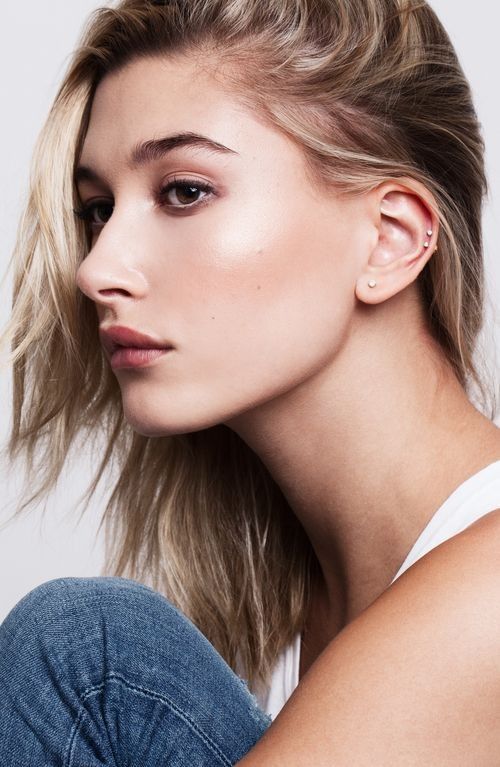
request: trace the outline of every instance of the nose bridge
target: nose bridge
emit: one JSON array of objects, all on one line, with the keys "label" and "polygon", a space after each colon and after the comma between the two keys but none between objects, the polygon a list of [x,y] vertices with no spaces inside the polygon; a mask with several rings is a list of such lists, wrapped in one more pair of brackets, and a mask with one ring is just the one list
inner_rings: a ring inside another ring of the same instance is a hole
[{"label": "nose bridge", "polygon": [[109,303],[115,295],[114,291],[119,291],[136,298],[142,296],[147,288],[147,281],[143,269],[143,261],[141,255],[144,245],[139,242],[132,226],[127,225],[127,217],[118,215],[115,209],[112,216],[99,233],[97,239],[78,269],[77,276],[77,283],[80,289],[93,300]]}]

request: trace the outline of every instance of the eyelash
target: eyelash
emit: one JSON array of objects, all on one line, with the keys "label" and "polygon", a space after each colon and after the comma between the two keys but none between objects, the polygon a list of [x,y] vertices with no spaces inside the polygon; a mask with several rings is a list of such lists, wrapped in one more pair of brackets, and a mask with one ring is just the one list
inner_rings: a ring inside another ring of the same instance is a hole
[{"label": "eyelash", "polygon": [[[194,188],[207,193],[213,194],[215,190],[211,185],[201,181],[183,178],[174,178],[167,185],[160,190],[159,195],[160,200],[164,199],[172,189],[177,187]],[[74,214],[83,221],[98,226],[104,226],[106,222],[100,222],[93,221],[93,216],[96,209],[100,207],[113,207],[111,203],[97,200],[78,209],[73,209]],[[190,209],[200,207],[205,204],[205,197],[200,201],[195,201],[194,203],[186,205],[166,205],[166,207],[182,209]],[[164,204],[161,201],[160,206]]]}]

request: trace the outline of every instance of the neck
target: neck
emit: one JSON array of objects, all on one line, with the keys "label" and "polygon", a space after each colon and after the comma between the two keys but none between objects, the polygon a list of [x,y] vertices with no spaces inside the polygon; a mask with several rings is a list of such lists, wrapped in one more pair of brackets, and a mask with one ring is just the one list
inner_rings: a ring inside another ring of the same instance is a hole
[{"label": "neck", "polygon": [[353,330],[347,342],[331,363],[283,395],[238,416],[228,423],[263,461],[307,533],[319,562],[324,580],[322,601],[336,630],[354,618],[387,588],[416,539],[438,508],[460,484],[489,463],[500,458],[500,430],[472,405],[438,347],[418,323],[390,326],[376,319],[375,312],[359,333]]}]

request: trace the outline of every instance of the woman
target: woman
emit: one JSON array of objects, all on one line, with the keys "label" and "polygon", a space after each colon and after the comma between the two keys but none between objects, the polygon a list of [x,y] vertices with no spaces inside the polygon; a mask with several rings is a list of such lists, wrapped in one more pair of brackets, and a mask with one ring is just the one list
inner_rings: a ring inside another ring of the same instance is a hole
[{"label": "woman", "polygon": [[189,3],[123,0],[91,17],[56,99],[36,150],[31,195],[18,240],[12,324],[15,397],[11,454],[25,453],[33,470],[37,447],[44,444],[39,494],[51,488],[78,433],[106,435],[95,484],[111,464],[119,474],[105,510],[109,574],[94,578],[61,578],[38,586],[17,604],[0,628],[0,757],[9,765],[288,765],[490,765],[496,763],[500,737],[499,607],[500,437],[497,427],[472,402],[474,392],[488,396],[472,358],[482,315],[481,205],[486,189],[482,139],[467,82],[443,27],[425,1],[397,0],[195,0]]}]

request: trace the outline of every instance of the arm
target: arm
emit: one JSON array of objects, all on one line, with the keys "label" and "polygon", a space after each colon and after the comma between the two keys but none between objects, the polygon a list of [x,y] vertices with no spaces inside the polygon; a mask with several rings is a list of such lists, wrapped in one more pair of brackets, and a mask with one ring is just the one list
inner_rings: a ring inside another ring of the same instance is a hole
[{"label": "arm", "polygon": [[435,548],[402,575],[398,580],[335,638],[314,663],[266,733],[241,761],[237,767],[431,767],[450,765],[477,767],[498,764],[500,749],[500,511],[494,511],[480,519],[463,532]]}]

